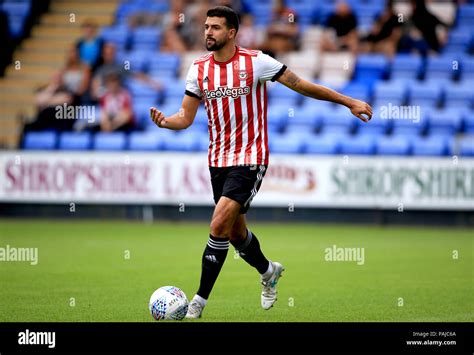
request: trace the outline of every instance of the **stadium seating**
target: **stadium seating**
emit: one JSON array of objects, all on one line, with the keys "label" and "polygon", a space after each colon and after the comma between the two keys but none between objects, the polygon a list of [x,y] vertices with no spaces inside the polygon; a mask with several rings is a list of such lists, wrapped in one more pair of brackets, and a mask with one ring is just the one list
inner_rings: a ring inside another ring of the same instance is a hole
[{"label": "stadium seating", "polygon": [[417,139],[413,139],[412,143],[413,151],[413,155],[426,156],[442,156],[448,154],[448,148],[449,150],[448,142],[448,138],[445,136],[440,136],[434,135],[425,138]]},{"label": "stadium seating", "polygon": [[344,139],[340,141],[340,153],[343,154],[370,155],[375,154],[375,138],[371,136],[359,135],[354,136],[349,136]]},{"label": "stadium seating", "polygon": [[461,139],[459,143],[459,155],[464,156],[474,156],[474,135],[469,135],[471,136],[466,136]]},{"label": "stadium seating", "polygon": [[27,150],[51,150],[56,148],[57,142],[57,134],[54,132],[29,132],[25,134],[23,148]]},{"label": "stadium seating", "polygon": [[160,135],[155,132],[131,132],[129,138],[129,149],[139,151],[154,151],[163,149],[164,145],[164,141],[161,139]]},{"label": "stadium seating", "polygon": [[93,145],[94,149],[100,151],[116,151],[125,150],[127,142],[127,137],[125,133],[121,132],[101,132],[94,135]]},{"label": "stadium seating", "polygon": [[411,152],[411,146],[410,139],[406,136],[392,136],[388,137],[382,137],[377,140],[376,145],[376,150],[377,154],[384,155],[409,155]]},{"label": "stadium seating", "polygon": [[[358,154],[442,156],[454,152],[460,155],[472,156],[472,139],[474,132],[474,45],[474,6],[472,2],[459,5],[455,25],[449,32],[448,41],[439,55],[422,56],[411,53],[398,54],[391,58],[375,53],[354,55],[348,52],[321,53],[314,49],[319,46],[323,23],[336,6],[336,1],[320,2],[301,0],[287,0],[285,4],[297,14],[303,41],[302,51],[291,52],[279,58],[291,68],[314,82],[333,87],[344,94],[371,103],[375,113],[370,123],[365,124],[353,116],[346,107],[305,97],[278,83],[268,83],[268,126],[270,150],[274,153],[339,154]],[[131,72],[142,72],[163,85],[163,91],[158,91],[147,84],[130,76],[126,81],[126,86],[132,95],[133,111],[139,131],[129,133],[66,133],[42,132],[25,134],[23,149],[99,150],[170,151],[206,151],[208,147],[208,117],[202,105],[191,127],[180,133],[157,128],[149,117],[149,106],[157,105],[167,116],[180,110],[184,89],[184,76],[192,60],[200,55],[193,52],[183,54],[159,52],[164,32],[163,26],[139,24],[129,28],[130,16],[137,14],[166,14],[172,4],[167,0],[127,0],[119,3],[115,15],[115,21],[100,30],[103,39],[117,44],[117,61],[129,64]],[[371,27],[375,18],[383,8],[383,2],[372,0],[349,0],[358,21],[358,29],[361,34]],[[9,16],[9,23],[15,27],[13,34],[19,36],[31,8],[31,0],[6,0],[0,6]],[[271,20],[272,0],[242,0],[243,7],[252,14],[259,33],[264,33]],[[344,62],[351,64],[349,70],[340,70]],[[390,109],[401,110],[400,115]],[[314,37],[307,40],[309,32]]]},{"label": "stadium seating", "polygon": [[65,132],[60,134],[59,138],[58,149],[65,150],[87,150],[91,148],[92,140],[91,134],[88,132]]}]

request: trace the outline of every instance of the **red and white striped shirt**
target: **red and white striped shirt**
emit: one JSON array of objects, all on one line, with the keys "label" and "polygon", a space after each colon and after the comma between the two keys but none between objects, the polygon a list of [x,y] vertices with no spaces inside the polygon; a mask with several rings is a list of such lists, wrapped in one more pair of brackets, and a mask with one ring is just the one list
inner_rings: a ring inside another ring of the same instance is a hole
[{"label": "red and white striped shirt", "polygon": [[234,56],[226,62],[219,62],[214,59],[212,52],[194,61],[187,75],[186,82],[186,94],[203,100],[208,117],[208,127],[210,140],[208,156],[208,164],[212,167],[225,167],[241,165],[268,164],[269,154],[267,132],[267,102],[266,81],[270,80],[275,81],[285,70],[286,66],[260,51],[252,50],[237,47]]}]

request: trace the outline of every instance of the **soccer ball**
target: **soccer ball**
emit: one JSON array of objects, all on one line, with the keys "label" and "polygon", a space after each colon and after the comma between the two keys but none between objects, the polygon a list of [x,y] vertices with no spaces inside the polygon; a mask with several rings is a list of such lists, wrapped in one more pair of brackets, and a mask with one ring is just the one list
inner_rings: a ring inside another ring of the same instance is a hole
[{"label": "soccer ball", "polygon": [[149,309],[152,315],[155,320],[182,320],[186,315],[188,307],[188,301],[184,292],[176,286],[163,286],[156,290],[151,296],[149,303]]}]

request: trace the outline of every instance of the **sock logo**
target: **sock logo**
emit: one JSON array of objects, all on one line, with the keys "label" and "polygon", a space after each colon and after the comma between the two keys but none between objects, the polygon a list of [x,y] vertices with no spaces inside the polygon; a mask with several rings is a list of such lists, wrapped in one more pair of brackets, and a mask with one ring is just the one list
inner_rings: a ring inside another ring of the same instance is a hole
[{"label": "sock logo", "polygon": [[218,263],[218,261],[215,255],[206,255],[205,258],[211,262],[216,263]]}]

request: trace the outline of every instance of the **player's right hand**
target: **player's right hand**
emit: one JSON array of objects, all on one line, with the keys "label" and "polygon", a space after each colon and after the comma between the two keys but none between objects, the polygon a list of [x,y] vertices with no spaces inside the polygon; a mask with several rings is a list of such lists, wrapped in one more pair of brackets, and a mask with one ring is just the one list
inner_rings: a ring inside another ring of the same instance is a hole
[{"label": "player's right hand", "polygon": [[164,114],[160,111],[157,109],[153,107],[151,107],[150,110],[150,116],[153,122],[159,127],[163,127],[162,124],[165,118]]}]

